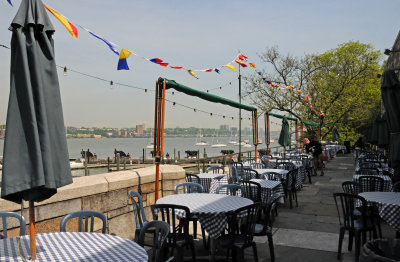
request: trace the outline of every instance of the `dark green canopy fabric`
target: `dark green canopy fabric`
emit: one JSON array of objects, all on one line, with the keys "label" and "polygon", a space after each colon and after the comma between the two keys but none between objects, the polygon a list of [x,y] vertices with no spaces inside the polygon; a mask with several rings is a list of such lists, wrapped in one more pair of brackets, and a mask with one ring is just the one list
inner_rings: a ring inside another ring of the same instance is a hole
[{"label": "dark green canopy fabric", "polygon": [[377,143],[379,147],[386,147],[388,144],[389,146],[390,140],[389,141],[390,134],[388,129],[387,120],[387,114],[386,111],[382,118],[379,119],[377,123],[378,125],[378,143]]},{"label": "dark green canopy fabric", "polygon": [[43,4],[40,0],[23,0],[10,28],[12,32],[11,47],[11,62],[10,91],[6,125],[6,130],[3,157],[2,186],[1,197],[20,204],[22,200],[31,201],[42,201],[54,195],[59,187],[72,183],[66,137],[63,117],[52,35],[54,31]]},{"label": "dark green canopy fabric", "polygon": [[290,133],[289,124],[286,117],[283,117],[282,124],[281,133],[280,131],[279,141],[278,141],[280,145],[285,147],[290,145],[291,143],[291,137]]},{"label": "dark green canopy fabric", "polygon": [[[277,118],[279,118],[283,119],[285,116],[287,119],[288,120],[296,121],[300,120],[294,117],[286,116],[270,112],[268,114]],[[310,126],[318,126],[321,124],[317,123],[308,121],[303,121],[304,124]]]},{"label": "dark green canopy fabric", "polygon": [[168,89],[172,88],[180,92],[182,92],[186,94],[191,96],[195,96],[208,101],[228,105],[236,108],[243,109],[249,111],[254,111],[258,110],[254,107],[249,106],[245,105],[239,103],[225,98],[208,93],[197,90],[183,85],[178,83],[173,80],[169,80],[164,78],[159,78],[158,82],[165,80],[166,84],[166,89]]},{"label": "dark green canopy fabric", "polygon": [[387,121],[390,134],[390,157],[391,167],[396,168],[400,168],[400,82],[395,70],[387,70],[382,74],[382,79],[381,90],[382,100],[387,113]]},{"label": "dark green canopy fabric", "polygon": [[340,137],[339,133],[336,127],[335,127],[333,131],[332,138],[333,141],[339,141]]}]

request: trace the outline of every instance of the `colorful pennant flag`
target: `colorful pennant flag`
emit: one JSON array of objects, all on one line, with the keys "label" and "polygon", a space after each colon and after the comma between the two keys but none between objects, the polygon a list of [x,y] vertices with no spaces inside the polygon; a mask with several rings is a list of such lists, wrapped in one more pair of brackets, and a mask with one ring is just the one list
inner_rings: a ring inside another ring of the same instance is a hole
[{"label": "colorful pennant flag", "polygon": [[242,54],[240,54],[239,53],[238,58],[243,61],[247,61],[248,57]]},{"label": "colorful pennant flag", "polygon": [[309,98],[309,96],[307,96],[304,100],[306,103]]},{"label": "colorful pennant flag", "polygon": [[170,68],[177,69],[183,69],[183,67],[179,66],[170,66]]},{"label": "colorful pennant flag", "polygon": [[215,69],[212,68],[208,68],[210,69],[205,69],[204,72],[211,72]]},{"label": "colorful pennant flag", "polygon": [[229,64],[225,64],[227,65],[223,65],[222,67],[226,67],[232,69],[234,71],[236,71],[236,68],[233,66]]},{"label": "colorful pennant flag", "polygon": [[120,54],[118,64],[117,70],[129,70],[129,67],[127,63],[127,59],[133,52],[129,50],[122,48]]},{"label": "colorful pennant flag", "polygon": [[214,68],[214,71],[218,73],[219,74],[220,74],[220,70],[216,68]]},{"label": "colorful pennant flag", "polygon": [[7,0],[8,3],[12,6],[14,5],[12,4],[11,0]]},{"label": "colorful pennant flag", "polygon": [[234,61],[239,64],[239,65],[243,67],[247,67],[247,64],[246,64],[239,59],[237,57]]},{"label": "colorful pennant flag", "polygon": [[158,63],[160,66],[167,67],[169,63]]},{"label": "colorful pennant flag", "polygon": [[110,42],[103,38],[88,30],[84,28],[85,30],[93,36],[102,41],[109,47],[109,49],[117,55],[120,55],[117,48]]},{"label": "colorful pennant flag", "polygon": [[46,5],[43,6],[58,19],[70,33],[76,40],[78,37],[78,31],[76,27],[72,24],[62,15],[56,11]]},{"label": "colorful pennant flag", "polygon": [[159,64],[163,62],[163,60],[158,58],[155,58],[148,60],[154,63]]},{"label": "colorful pennant flag", "polygon": [[254,63],[249,63],[249,66],[253,68],[257,68],[256,67]]},{"label": "colorful pennant flag", "polygon": [[188,70],[187,69],[188,73],[197,79],[199,79],[195,73],[194,74],[193,70],[189,69]]}]

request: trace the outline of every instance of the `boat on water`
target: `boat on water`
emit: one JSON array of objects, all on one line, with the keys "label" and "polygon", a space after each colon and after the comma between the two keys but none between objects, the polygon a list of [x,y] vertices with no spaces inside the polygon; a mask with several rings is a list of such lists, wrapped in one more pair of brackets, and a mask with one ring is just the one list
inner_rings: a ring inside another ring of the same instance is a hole
[{"label": "boat on water", "polygon": [[148,145],[147,144],[146,149],[154,149],[154,144],[152,143]]},{"label": "boat on water", "polygon": [[227,143],[232,144],[236,144],[239,143],[235,140],[231,140]]},{"label": "boat on water", "polygon": [[208,145],[210,144],[205,141],[201,141],[196,143],[195,142],[195,146],[210,146]]},{"label": "boat on water", "polygon": [[226,147],[227,145],[226,144],[219,143],[211,145],[212,148]]},{"label": "boat on water", "polygon": [[[241,146],[249,148],[250,147],[252,147],[252,145],[244,141],[241,141],[240,144]],[[239,146],[239,143],[234,144],[237,146]]]}]

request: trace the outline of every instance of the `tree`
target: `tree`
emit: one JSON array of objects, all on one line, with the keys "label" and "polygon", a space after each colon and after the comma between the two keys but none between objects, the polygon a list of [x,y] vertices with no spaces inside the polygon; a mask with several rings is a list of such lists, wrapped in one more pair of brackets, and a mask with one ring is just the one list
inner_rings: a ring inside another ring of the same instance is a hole
[{"label": "tree", "polygon": [[336,48],[319,55],[306,55],[300,58],[289,55],[284,56],[279,53],[276,47],[269,48],[260,58],[272,69],[272,73],[264,73],[272,82],[280,83],[284,86],[295,85],[303,96],[308,96],[316,110],[311,110],[298,93],[292,89],[272,88],[256,75],[246,77],[249,83],[246,87],[248,97],[263,111],[278,110],[292,114],[301,120],[320,121],[320,111],[324,114],[321,134],[323,139],[330,137],[334,128],[337,127],[343,139],[348,140],[356,140],[365,128],[380,113],[380,80],[376,77],[381,71],[381,54],[370,45],[352,41],[340,45]]}]

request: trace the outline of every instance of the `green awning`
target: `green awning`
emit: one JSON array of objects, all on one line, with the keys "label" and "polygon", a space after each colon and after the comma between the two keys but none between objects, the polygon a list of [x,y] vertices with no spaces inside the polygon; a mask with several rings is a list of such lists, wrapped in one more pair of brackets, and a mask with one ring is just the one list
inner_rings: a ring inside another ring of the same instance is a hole
[{"label": "green awning", "polygon": [[243,109],[249,111],[254,111],[258,110],[254,107],[249,106],[245,105],[239,103],[225,98],[208,93],[191,88],[178,83],[173,80],[169,80],[165,78],[159,78],[159,82],[164,80],[166,83],[166,89],[168,89],[172,88],[179,92],[182,92],[186,94],[191,96],[195,96],[208,101],[228,105],[236,108]]},{"label": "green awning", "polygon": [[[310,126],[319,126],[320,124],[315,122],[305,121],[303,121],[304,124]],[[284,115],[277,114],[275,113],[269,112],[268,114],[275,117],[283,119],[284,117]],[[294,117],[286,116],[287,120],[297,121],[300,120]]]}]

